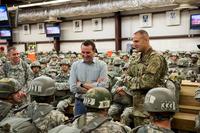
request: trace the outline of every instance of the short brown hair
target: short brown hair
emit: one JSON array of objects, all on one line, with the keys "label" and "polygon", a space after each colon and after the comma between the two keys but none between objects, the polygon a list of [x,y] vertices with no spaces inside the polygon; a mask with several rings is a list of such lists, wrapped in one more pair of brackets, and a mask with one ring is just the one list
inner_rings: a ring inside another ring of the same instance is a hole
[{"label": "short brown hair", "polygon": [[17,48],[12,46],[8,48],[7,50],[8,54],[11,50],[17,50],[15,49]]},{"label": "short brown hair", "polygon": [[92,46],[92,50],[97,53],[97,50],[95,44],[92,40],[88,40],[84,41],[81,45],[82,47],[82,45],[87,46]]},{"label": "short brown hair", "polygon": [[135,34],[140,34],[144,36],[145,38],[149,39],[149,35],[147,31],[143,30],[139,30],[134,33]]}]

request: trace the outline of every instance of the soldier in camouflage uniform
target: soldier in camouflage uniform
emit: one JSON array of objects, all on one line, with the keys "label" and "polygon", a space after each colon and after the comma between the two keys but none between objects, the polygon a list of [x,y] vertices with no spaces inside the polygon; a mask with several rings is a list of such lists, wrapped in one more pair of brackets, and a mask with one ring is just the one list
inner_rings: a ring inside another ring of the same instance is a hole
[{"label": "soldier in camouflage uniform", "polygon": [[47,69],[48,59],[46,58],[42,58],[39,60],[41,67],[41,73],[42,75],[46,75],[48,68]]},{"label": "soldier in camouflage uniform", "polygon": [[18,107],[22,104],[25,97],[26,97],[26,93],[25,93],[22,91],[21,90],[19,82],[17,80],[10,78],[4,78],[0,80],[0,121],[6,117],[13,116]]},{"label": "soldier in camouflage uniform", "polygon": [[51,59],[49,63],[48,62],[48,67],[52,69],[58,69],[59,64],[58,60],[58,56],[55,54],[54,53],[51,57]]},{"label": "soldier in camouflage uniform", "polygon": [[[55,100],[57,107],[59,111],[65,112],[65,111],[69,104],[72,104],[70,103],[74,102],[74,94],[70,92],[70,87],[68,82],[69,78],[69,76],[70,62],[68,60],[64,59],[60,62],[61,71],[56,78],[56,87]],[[58,101],[59,103],[57,106]]]},{"label": "soldier in camouflage uniform", "polygon": [[137,127],[132,130],[131,133],[174,133],[171,129],[171,121],[177,109],[176,108],[178,107],[175,99],[175,95],[169,89],[165,88],[156,88],[152,89],[146,94],[144,102],[144,109],[149,112],[151,120],[151,123],[147,125]]},{"label": "soldier in camouflage uniform", "polygon": [[67,117],[62,113],[60,111],[54,110],[54,107],[49,103],[53,102],[54,98],[55,88],[55,82],[52,78],[44,76],[39,76],[41,77],[36,78],[32,81],[28,90],[30,94],[32,102],[23,110],[19,113],[18,112],[18,116],[24,117],[27,118],[31,118],[33,122],[39,131],[39,133],[47,133],[48,131],[49,130],[61,124],[65,124],[68,120],[68,117]]},{"label": "soldier in camouflage uniform", "polygon": [[177,53],[172,53],[170,57],[167,61],[169,70],[169,73],[175,72],[177,68],[177,65],[178,57]]},{"label": "soldier in camouflage uniform", "polygon": [[39,62],[37,61],[34,62],[30,64],[32,65],[30,66],[33,73],[33,78],[35,78],[41,76],[41,66]]},{"label": "soldier in camouflage uniform", "polygon": [[0,79],[4,78],[5,76],[3,68],[3,63],[0,59]]},{"label": "soldier in camouflage uniform", "polygon": [[132,111],[133,113],[132,101],[132,97],[128,90],[127,85],[127,79],[126,81],[124,80],[128,78],[126,77],[126,72],[128,68],[128,66],[125,67],[127,68],[123,68],[123,75],[120,77],[118,79],[116,83],[113,87],[111,91],[112,95],[113,95],[113,99],[112,104],[109,109],[108,112],[109,116],[110,116],[115,119],[113,120],[117,120],[119,119],[118,117],[120,116],[120,122],[130,127],[131,127],[131,123],[133,118]]},{"label": "soldier in camouflage uniform", "polygon": [[75,127],[81,130],[81,132],[86,133],[90,132],[91,133],[125,133],[129,131],[131,129],[129,128],[112,121],[107,115],[107,111],[110,105],[111,101],[111,95],[107,89],[99,87],[95,87],[97,88],[93,88],[88,91],[87,92],[84,98],[84,100],[83,102],[87,108],[88,112],[86,114],[82,115],[75,119],[75,120],[73,123],[73,127]]},{"label": "soldier in camouflage uniform", "polygon": [[158,86],[162,86],[164,83],[164,78],[167,72],[167,63],[164,57],[159,54],[155,51],[152,48],[149,43],[149,36],[147,32],[143,30],[138,30],[140,31],[135,32],[133,38],[133,48],[134,46],[137,52],[141,52],[138,58],[136,58],[132,60],[129,66],[128,73],[128,75],[132,77],[128,87],[131,94],[132,92],[133,100],[133,105],[134,111],[133,110],[134,119],[134,125],[137,126],[143,124],[144,124],[144,120],[148,118],[148,113],[144,111],[143,106],[145,94],[151,89]]},{"label": "soldier in camouflage uniform", "polygon": [[9,61],[6,62],[3,67],[5,75],[5,77],[9,78],[13,78],[19,81],[21,85],[21,86],[25,87],[32,78],[33,80],[32,72],[28,64],[22,60],[20,59],[18,50],[14,47],[10,47],[9,49],[8,47],[8,55]]}]

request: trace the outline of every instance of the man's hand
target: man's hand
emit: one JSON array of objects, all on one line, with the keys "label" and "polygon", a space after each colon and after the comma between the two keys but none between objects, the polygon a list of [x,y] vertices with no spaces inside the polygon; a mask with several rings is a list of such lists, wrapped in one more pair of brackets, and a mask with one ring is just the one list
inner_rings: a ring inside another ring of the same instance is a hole
[{"label": "man's hand", "polygon": [[119,87],[116,89],[116,93],[122,96],[126,95],[125,91],[124,91],[123,87]]}]

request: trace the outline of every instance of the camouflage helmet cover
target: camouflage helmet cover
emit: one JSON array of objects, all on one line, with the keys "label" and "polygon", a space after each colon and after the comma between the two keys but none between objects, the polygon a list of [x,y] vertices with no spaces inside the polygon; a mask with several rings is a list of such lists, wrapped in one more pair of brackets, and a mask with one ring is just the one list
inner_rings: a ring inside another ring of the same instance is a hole
[{"label": "camouflage helmet cover", "polygon": [[52,78],[45,76],[41,76],[36,78],[31,82],[29,89],[28,90],[30,94],[30,95],[43,96],[50,96],[54,94],[55,90],[55,82]]},{"label": "camouflage helmet cover", "polygon": [[61,59],[60,65],[70,65],[70,63],[67,59],[63,59],[62,61]]},{"label": "camouflage helmet cover", "polygon": [[41,68],[40,62],[36,61],[30,64],[32,65],[30,66],[31,68],[34,67],[40,67]]},{"label": "camouflage helmet cover", "polygon": [[144,103],[144,107],[145,111],[150,112],[176,112],[177,104],[175,99],[175,95],[172,92],[172,91],[166,88],[158,87],[160,88],[154,88],[152,89],[146,94]]},{"label": "camouflage helmet cover", "polygon": [[182,58],[178,60],[177,64],[178,66],[187,67],[189,66],[189,62],[187,58]]},{"label": "camouflage helmet cover", "polygon": [[111,96],[110,92],[106,89],[101,87],[96,87],[94,88],[93,88],[88,91],[87,92],[84,98],[84,99],[83,103],[88,107],[93,108],[97,108],[102,109],[109,108],[111,103]]},{"label": "camouflage helmet cover", "polygon": [[44,64],[48,63],[48,59],[44,58],[42,58],[38,61],[42,64]]},{"label": "camouflage helmet cover", "polygon": [[6,98],[10,95],[19,91],[20,89],[21,91],[21,86],[19,82],[16,80],[12,78],[4,78],[0,80],[0,98]]}]

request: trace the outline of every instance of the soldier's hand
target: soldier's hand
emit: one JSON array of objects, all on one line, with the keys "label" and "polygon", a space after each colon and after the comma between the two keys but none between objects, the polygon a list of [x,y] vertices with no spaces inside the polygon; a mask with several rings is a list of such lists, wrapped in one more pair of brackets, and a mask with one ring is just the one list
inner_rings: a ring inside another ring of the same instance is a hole
[{"label": "soldier's hand", "polygon": [[62,112],[65,112],[65,110],[68,106],[69,104],[67,100],[64,100],[60,101],[57,105],[57,109]]},{"label": "soldier's hand", "polygon": [[119,87],[116,89],[116,93],[122,96],[124,96],[126,94],[123,89],[123,87]]}]

